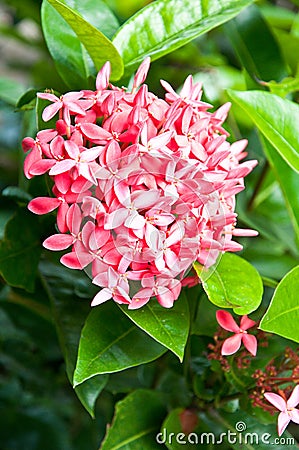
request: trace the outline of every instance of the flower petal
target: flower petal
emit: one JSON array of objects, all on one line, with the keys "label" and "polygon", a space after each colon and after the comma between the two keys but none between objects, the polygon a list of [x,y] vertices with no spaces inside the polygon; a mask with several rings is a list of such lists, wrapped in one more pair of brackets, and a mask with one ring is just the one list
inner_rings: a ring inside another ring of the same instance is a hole
[{"label": "flower petal", "polygon": [[289,410],[289,414],[291,418],[291,419],[294,423],[299,424],[299,410],[295,408],[290,411]]},{"label": "flower petal", "polygon": [[112,293],[110,289],[108,288],[104,288],[98,293],[96,295],[92,301],[91,304],[92,307],[103,303],[112,298]]},{"label": "flower petal", "polygon": [[40,215],[48,213],[54,210],[59,206],[61,202],[60,200],[56,198],[44,197],[37,197],[29,202],[28,207],[29,210],[34,213]]},{"label": "flower petal", "polygon": [[216,313],[216,318],[219,325],[223,328],[228,331],[235,332],[235,333],[239,332],[239,328],[232,316],[229,312],[222,310],[218,310]]},{"label": "flower petal", "polygon": [[253,356],[256,356],[257,348],[257,340],[255,336],[248,334],[242,334],[242,340],[245,347]]},{"label": "flower petal", "polygon": [[223,355],[230,355],[236,353],[239,349],[241,344],[242,338],[241,334],[239,333],[230,337],[225,340],[222,346],[221,353]]},{"label": "flower petal", "polygon": [[58,251],[67,249],[70,245],[72,245],[74,241],[74,237],[72,235],[64,234],[54,234],[46,239],[43,243],[44,247],[49,250]]},{"label": "flower petal", "polygon": [[289,423],[291,419],[287,412],[281,412],[278,417],[278,435],[281,436],[285,430]]},{"label": "flower petal", "polygon": [[290,408],[294,408],[298,405],[299,401],[299,385],[297,385],[294,389],[292,393],[287,402],[288,407]]},{"label": "flower petal", "polygon": [[249,319],[247,315],[243,315],[240,322],[240,328],[245,331],[246,330],[252,327],[257,323],[250,319]]},{"label": "flower petal", "polygon": [[267,400],[268,401],[280,411],[286,411],[287,407],[286,401],[279,395],[274,393],[270,393],[266,392],[264,395]]}]

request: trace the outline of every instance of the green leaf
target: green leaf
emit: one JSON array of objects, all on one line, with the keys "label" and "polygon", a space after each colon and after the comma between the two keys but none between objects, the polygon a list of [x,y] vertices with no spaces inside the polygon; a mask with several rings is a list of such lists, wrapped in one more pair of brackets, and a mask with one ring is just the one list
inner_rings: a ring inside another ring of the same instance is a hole
[{"label": "green leaf", "polygon": [[231,99],[245,111],[268,141],[272,144],[286,162],[295,170],[299,173],[299,130],[298,126],[299,120],[299,105],[270,93],[266,92],[252,91],[242,92],[229,90],[228,94]]},{"label": "green leaf", "polygon": [[120,307],[123,312],[140,328],[143,330],[158,342],[173,352],[180,360],[182,362],[184,355],[184,351],[189,332],[190,322],[189,309],[187,299],[184,293],[182,293],[171,309],[164,308],[156,301],[151,301],[146,305],[140,309],[136,310],[129,310],[126,305]]},{"label": "green leaf", "polygon": [[284,161],[269,142],[262,138],[263,146],[265,153],[270,164],[274,172],[276,178],[279,183],[284,196],[285,201],[293,227],[297,237],[297,244],[299,241],[299,199],[298,192],[299,178],[299,174],[292,170],[288,164]]},{"label": "green leaf", "polygon": [[[43,28],[48,46],[55,61],[57,61],[59,71],[66,83],[70,74],[72,75],[72,83],[77,81],[75,72],[78,67],[80,77],[84,80],[89,74],[86,70],[86,63],[84,53],[81,44],[83,44],[92,60],[97,70],[101,68],[105,62],[109,60],[112,68],[111,79],[116,80],[122,76],[123,72],[123,62],[118,52],[114,46],[104,33],[112,34],[111,31],[117,27],[117,22],[108,7],[101,1],[97,0],[96,2],[89,0],[85,1],[83,6],[81,2],[68,2],[74,4],[75,10],[58,0],[44,0],[42,11]],[[51,5],[59,13],[58,15],[52,14]],[[56,37],[56,30],[59,32]],[[110,26],[112,21],[112,29]],[[99,28],[103,29],[103,33]]]},{"label": "green leaf", "polygon": [[155,437],[159,430],[162,420],[166,413],[166,410],[160,394],[156,392],[148,390],[137,390],[130,394],[123,400],[117,403],[115,414],[112,424],[109,428],[100,448],[100,450],[118,450],[122,449],[131,450],[158,450],[162,448],[156,441]]},{"label": "green leaf", "polygon": [[[190,442],[188,442],[187,435],[183,433],[182,424],[182,420],[181,418],[184,413],[184,408],[176,408],[170,412],[162,424],[161,431],[158,436],[158,443],[165,443],[166,447],[171,450],[181,450],[183,445],[184,449],[190,450],[194,449],[194,444],[192,444],[192,437]],[[192,418],[190,416],[189,420],[194,421],[194,425],[196,426],[196,413],[193,413]],[[175,437],[171,439],[170,434],[175,432]],[[177,442],[176,436],[180,436],[179,437]],[[192,433],[196,432],[193,429]]]},{"label": "green leaf", "polygon": [[18,98],[18,100],[16,104],[16,108],[23,111],[34,109],[34,108],[36,101],[36,95],[38,91],[39,90],[33,89],[29,89]]},{"label": "green leaf", "polygon": [[[85,275],[69,269],[63,266],[44,261],[40,266],[40,270],[44,287],[50,299],[60,344],[65,360],[68,379],[72,382],[77,356],[81,330],[90,310],[89,302],[83,301],[76,294],[78,283],[84,283],[90,285],[90,281]],[[107,374],[95,377],[76,387],[75,392],[83,405],[92,417],[94,417],[94,407],[96,399],[105,386],[108,380]]]},{"label": "green leaf", "polygon": [[88,379],[93,377],[98,374],[102,374],[120,371],[124,369],[142,364],[156,359],[164,353],[166,349],[152,339],[145,333],[136,327],[119,309],[112,301],[92,310],[89,315],[82,330],[79,348],[77,364],[74,375],[74,385],[76,386]]},{"label": "green leaf", "polygon": [[236,16],[245,7],[252,3],[252,0],[223,0],[220,2],[217,0],[186,0],[182,2],[181,0],[158,0],[151,3],[133,16],[119,29],[112,41],[123,58],[126,69],[132,72],[138,64],[140,64],[146,56],[150,56],[153,61],[163,56],[184,45],[193,39],[211,30]]},{"label": "green leaf", "polygon": [[[42,118],[43,109],[51,103],[47,100],[42,99],[38,97],[37,96],[36,101],[35,111],[37,128],[39,130],[47,129],[51,129],[51,128],[55,129],[56,127],[57,116],[55,116],[50,120],[46,123]],[[58,96],[60,95],[56,92],[51,92]]]},{"label": "green leaf", "polygon": [[[252,265],[242,258],[236,255],[229,253],[225,253],[220,259],[219,264],[212,268],[206,273],[202,271],[199,274],[202,280],[203,287],[210,301],[219,307],[226,308],[233,308],[234,312],[240,315],[248,314],[257,309],[261,302],[263,291],[263,286],[261,278],[258,272]],[[197,264],[194,268],[198,271]]]},{"label": "green leaf", "polygon": [[30,292],[33,292],[34,288],[37,266],[39,261],[41,248],[39,236],[40,232],[37,219],[28,210],[19,208],[15,214],[7,223],[5,229],[4,237],[0,242],[0,273],[8,284],[15,287],[20,287],[25,289]]},{"label": "green leaf", "polygon": [[104,374],[105,375],[98,375],[75,387],[75,391],[79,399],[87,411],[88,411],[92,418],[95,418],[94,410],[96,401],[99,395],[105,387],[108,381],[109,376]]},{"label": "green leaf", "polygon": [[12,106],[15,106],[19,98],[22,94],[24,90],[24,86],[22,85],[18,82],[8,78],[2,77],[0,77],[0,100],[1,100],[7,103]]},{"label": "green leaf", "polygon": [[289,93],[295,92],[299,90],[299,78],[289,77],[285,77],[282,81],[278,83],[275,81],[271,81],[263,83],[263,85],[267,86],[271,92],[282,97],[286,97]]},{"label": "green leaf", "polygon": [[[240,13],[240,15],[225,25],[225,29],[242,64],[250,75],[255,81],[260,80],[267,81],[274,80],[279,81],[288,75],[287,65],[281,55],[280,49],[266,22],[263,18],[256,6],[252,5]],[[262,41],[265,45],[260,45]]]},{"label": "green leaf", "polygon": [[298,302],[299,280],[299,266],[295,266],[281,281],[275,291],[269,307],[260,324],[260,328],[265,331],[274,333],[299,343],[299,331],[298,327],[299,319],[299,306]]}]

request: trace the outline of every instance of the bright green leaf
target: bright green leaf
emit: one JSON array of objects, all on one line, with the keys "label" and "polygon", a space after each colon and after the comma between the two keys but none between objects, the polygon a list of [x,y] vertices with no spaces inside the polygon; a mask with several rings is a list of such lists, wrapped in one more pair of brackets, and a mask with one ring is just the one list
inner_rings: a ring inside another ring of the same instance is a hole
[{"label": "bright green leaf", "polygon": [[39,236],[40,232],[37,220],[29,211],[20,208],[10,220],[6,224],[4,237],[0,242],[0,273],[8,284],[15,287],[21,287],[32,293],[34,288],[37,266],[39,261],[41,248]]},{"label": "bright green leaf", "polygon": [[278,83],[274,81],[271,81],[263,83],[263,85],[267,86],[271,92],[282,97],[285,97],[290,93],[294,92],[299,91],[299,78],[289,77],[285,77],[282,81]]},{"label": "bright green leaf", "polygon": [[89,315],[82,330],[79,348],[77,364],[74,375],[74,384],[75,386],[96,375],[114,372],[155,360],[167,350],[151,338],[132,323],[118,308],[112,301],[92,310]]},{"label": "bright green leaf", "polygon": [[[74,32],[81,43],[86,49],[95,65],[96,69],[99,70],[105,62],[109,60],[112,68],[111,79],[116,80],[122,76],[123,72],[123,62],[118,52],[110,40],[98,29],[82,17],[79,13],[83,10],[78,7],[78,12],[58,0],[47,0],[65,20]],[[71,48],[68,41],[70,35],[69,30],[63,29],[64,34],[62,42],[67,52],[62,59],[59,50],[57,53],[57,48],[60,44],[60,40],[54,41],[48,37],[49,42],[52,46],[52,50],[61,62],[67,67],[66,60],[69,55],[68,49]],[[80,51],[77,46],[76,52],[70,54],[75,62],[75,66],[79,64],[83,72],[84,62],[82,59],[82,52],[79,56]],[[48,26],[48,36],[54,35],[53,28]],[[45,10],[43,16],[45,27],[47,26],[47,16]],[[95,5],[99,10],[102,8],[103,3]],[[90,7],[86,4],[86,11]],[[101,23],[105,22],[106,18],[102,20]],[[75,40],[71,38],[73,42]]]},{"label": "bright green leaf", "polygon": [[158,342],[160,343],[177,355],[181,362],[183,359],[185,347],[189,332],[190,322],[188,302],[184,293],[182,293],[171,309],[164,308],[156,301],[151,301],[140,309],[136,310],[130,310],[125,306],[121,307],[122,311],[138,326]]},{"label": "bright green leaf", "polygon": [[[262,299],[263,290],[263,286],[261,278],[258,272],[252,265],[242,258],[236,255],[229,253],[224,253],[220,259],[219,263],[208,271],[206,273],[202,271],[198,274],[202,279],[203,287],[210,301],[219,307],[226,308],[233,308],[234,312],[240,315],[248,314],[258,308]],[[198,272],[198,267],[196,264],[195,268]]]},{"label": "bright green leaf", "polygon": [[228,94],[231,99],[245,111],[268,141],[272,144],[286,162],[295,170],[299,173],[299,130],[298,126],[299,120],[299,105],[270,93],[266,92],[252,91],[242,92],[229,90]]},{"label": "bright green leaf", "polygon": [[260,328],[265,331],[277,334],[293,341],[299,342],[299,331],[298,327],[299,319],[299,305],[298,301],[299,281],[299,266],[295,266],[281,281],[275,291],[269,307],[260,324]]},{"label": "bright green leaf", "polygon": [[163,56],[184,45],[198,36],[205,33],[231,19],[237,15],[242,9],[252,3],[252,0],[223,0],[220,2],[217,0],[186,0],[182,2],[181,0],[158,0],[151,3],[133,16],[121,27],[115,36],[112,41],[123,58],[126,69],[132,72],[137,65],[141,63],[146,56],[150,56],[153,61]]},{"label": "bright green leaf", "polygon": [[[281,55],[280,49],[269,28],[256,6],[252,5],[245,10],[237,17],[225,25],[225,29],[240,60],[243,66],[255,81],[259,80],[266,81],[275,80],[279,81],[288,75],[287,67]],[[265,45],[260,45],[262,41]]]},{"label": "bright green leaf", "polygon": [[100,450],[118,450],[122,449],[131,450],[158,450],[162,447],[157,443],[155,438],[157,434],[166,411],[161,394],[153,391],[145,390],[137,390],[130,394],[123,400],[117,403],[115,414],[112,424],[109,428],[100,448]]}]

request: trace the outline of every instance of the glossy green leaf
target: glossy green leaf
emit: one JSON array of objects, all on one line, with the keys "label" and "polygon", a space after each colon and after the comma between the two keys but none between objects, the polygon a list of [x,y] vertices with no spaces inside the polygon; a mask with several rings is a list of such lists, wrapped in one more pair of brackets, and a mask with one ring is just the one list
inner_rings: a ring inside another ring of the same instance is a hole
[{"label": "glossy green leaf", "polygon": [[268,160],[273,170],[282,190],[292,224],[297,237],[297,242],[299,242],[299,199],[298,192],[299,178],[299,174],[291,169],[289,165],[284,161],[278,153],[269,142],[262,138],[263,143],[263,147]]},{"label": "glossy green leaf", "polygon": [[210,301],[219,307],[226,308],[233,308],[234,312],[241,315],[248,314],[257,309],[261,302],[263,291],[263,286],[261,278],[258,272],[252,265],[242,258],[234,254],[228,253],[224,253],[220,259],[219,263],[214,267],[205,272],[198,273],[202,280],[203,287]]},{"label": "glossy green leaf", "polygon": [[[274,80],[279,81],[288,75],[287,67],[281,55],[280,49],[266,22],[256,6],[252,5],[243,11],[234,19],[225,25],[225,29],[240,60],[243,66],[255,81],[259,80],[266,81]],[[260,45],[262,41],[265,45]]]},{"label": "glossy green leaf", "polygon": [[164,308],[156,301],[151,301],[146,305],[140,309],[136,310],[130,310],[125,306],[121,307],[122,311],[140,328],[157,341],[177,355],[181,362],[183,359],[185,346],[188,337],[190,324],[189,309],[187,299],[184,293],[182,293],[171,309]]},{"label": "glossy green leaf", "polygon": [[299,118],[299,105],[270,93],[266,92],[252,91],[242,92],[229,90],[228,94],[231,99],[245,111],[268,141],[272,144],[286,162],[295,170],[299,173],[299,130],[298,126]]},{"label": "glossy green leaf", "polygon": [[167,350],[151,338],[132,323],[119,309],[112,301],[92,310],[89,315],[82,330],[79,348],[77,364],[74,375],[74,384],[75,386],[96,375],[120,371],[124,369],[155,360]]},{"label": "glossy green leaf", "polygon": [[40,237],[39,239],[40,231],[37,219],[29,211],[20,208],[15,214],[7,223],[5,228],[4,237],[0,242],[0,273],[8,284],[15,287],[20,287],[25,289],[31,293],[34,289],[35,279],[41,250]]},{"label": "glossy green leaf", "polygon": [[298,290],[299,292],[299,266],[295,266],[281,281],[275,291],[269,307],[260,324],[260,328],[265,331],[274,333],[299,343],[299,331],[298,327],[299,317]]},{"label": "glossy green leaf", "polygon": [[[51,302],[53,313],[61,348],[63,352],[65,360],[68,379],[72,382],[78,350],[81,330],[90,310],[90,305],[88,301],[84,301],[76,295],[78,283],[82,282],[89,286],[91,282],[84,273],[80,274],[63,266],[45,261],[40,266],[41,275],[44,287],[48,295]],[[95,377],[76,387],[75,391],[78,397],[91,416],[94,417],[94,408],[95,402],[99,394],[105,386],[108,380],[108,375],[101,375]]]},{"label": "glossy green leaf", "polygon": [[196,37],[201,35],[220,25],[236,16],[245,7],[252,3],[252,0],[223,0],[220,2],[217,0],[186,0],[182,2],[181,0],[158,0],[151,3],[133,16],[121,27],[115,36],[112,41],[123,58],[125,66],[128,71],[133,71],[136,66],[141,63],[146,56],[151,56],[152,61],[157,59],[184,45]]},{"label": "glossy green leaf", "polygon": [[[119,54],[114,46],[104,33],[111,35],[111,31],[115,30],[117,23],[113,15],[107,6],[101,1],[93,2],[95,1],[80,2],[71,2],[74,9],[60,1],[56,0],[49,0],[44,2],[42,13],[44,31],[47,42],[53,57],[59,63],[60,73],[63,73],[63,79],[68,81],[70,67],[73,77],[75,77],[74,71],[78,68],[80,76],[84,79],[90,74],[86,69],[86,59],[81,44],[83,44],[98,71],[106,61],[110,61],[112,69],[111,80],[117,80],[122,76],[123,70],[123,63]],[[59,33],[57,38],[52,30],[57,28],[56,20],[60,21]],[[52,6],[59,14],[59,15],[53,15]],[[63,22],[57,17],[60,15],[64,20]],[[72,31],[76,34],[75,38]],[[112,21],[112,27],[109,25]]]},{"label": "glossy green leaf", "polygon": [[130,394],[124,399],[117,403],[114,418],[101,445],[100,450],[118,450],[122,449],[131,450],[158,450],[162,447],[156,441],[155,437],[159,430],[162,421],[166,411],[161,394],[148,390],[137,390]]},{"label": "glossy green leaf", "polygon": [[[170,450],[180,450],[183,448],[189,450],[194,449],[194,442],[192,445],[192,436],[191,438],[191,442],[189,442],[185,433],[183,433],[182,424],[182,420],[181,418],[184,413],[184,408],[177,408],[170,411],[170,412],[164,421],[162,425],[161,430],[157,437],[159,444],[165,443],[166,447]],[[196,413],[193,413],[192,418],[190,415],[189,422],[192,421],[191,428],[194,421],[194,428],[193,433],[195,432],[196,420]],[[176,434],[172,437],[174,438],[170,437],[171,432]],[[178,437],[178,440],[175,438]]]}]

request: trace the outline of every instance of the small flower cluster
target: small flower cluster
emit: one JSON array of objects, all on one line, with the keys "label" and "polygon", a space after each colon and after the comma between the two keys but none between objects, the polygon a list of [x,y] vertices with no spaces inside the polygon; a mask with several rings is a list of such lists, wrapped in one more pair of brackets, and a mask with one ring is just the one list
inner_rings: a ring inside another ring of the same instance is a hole
[{"label": "small flower cluster", "polygon": [[283,358],[272,359],[267,365],[264,370],[257,369],[252,376],[256,381],[256,385],[250,396],[253,406],[259,407],[273,415],[278,408],[280,412],[278,420],[278,433],[281,435],[290,421],[299,423],[299,411],[295,408],[299,402],[299,358],[298,349],[295,351],[287,346]]},{"label": "small flower cluster", "polygon": [[[241,317],[239,326],[229,312],[222,310],[218,310],[216,313],[216,319],[221,328],[220,327],[214,336],[214,343],[210,343],[208,347],[210,351],[208,355],[208,359],[213,360],[219,360],[223,370],[227,372],[231,370],[231,365],[226,357],[237,352],[239,353],[233,358],[237,368],[241,370],[244,370],[250,367],[252,358],[256,356],[258,341],[260,347],[266,347],[268,343],[266,334],[260,330],[256,331],[256,335],[250,334],[246,331],[251,328],[257,329],[257,323],[249,319],[247,315]],[[235,333],[229,337],[227,335],[227,331]],[[239,352],[242,342],[245,348],[240,350]]]},{"label": "small flower cluster", "polygon": [[[248,141],[243,140],[230,144],[227,140],[228,134],[222,126],[230,107],[227,103],[214,112],[207,111],[211,106],[201,100],[201,84],[194,84],[190,75],[178,95],[166,81],[161,82],[167,92],[164,100],[155,96],[144,83],[151,62],[147,58],[138,69],[130,91],[109,84],[110,64],[106,63],[97,76],[95,91],[70,92],[59,97],[51,93],[39,93],[37,97],[51,102],[43,111],[42,117],[45,122],[57,117],[55,129],[40,130],[35,139],[27,137],[23,141],[23,148],[27,153],[23,169],[27,178],[48,173],[53,181],[53,197],[37,197],[30,202],[29,210],[37,214],[45,214],[57,209],[57,225],[59,232],[43,241],[44,247],[51,250],[72,249],[61,258],[61,263],[72,269],[90,268],[93,282],[103,289],[94,297],[93,306],[112,298],[115,302],[127,304],[130,309],[140,308],[154,295],[162,306],[171,307],[179,295],[184,277],[195,260],[207,267],[214,264],[220,252],[241,250],[241,246],[232,240],[232,236],[256,236],[254,230],[236,230],[235,195],[244,189],[244,177],[256,166],[256,161],[239,162],[246,156],[245,148]],[[131,293],[132,281],[134,286],[135,294]]]},{"label": "small flower cluster", "polygon": [[298,350],[295,351],[287,346],[283,358],[273,359],[267,364],[264,370],[257,369],[252,376],[256,381],[256,386],[250,397],[253,401],[253,406],[259,406],[268,411],[273,413],[274,411],[272,407],[264,402],[264,392],[267,391],[281,392],[281,387],[284,386],[283,390],[286,396],[289,395],[292,389],[293,383],[299,383],[299,357]]}]

